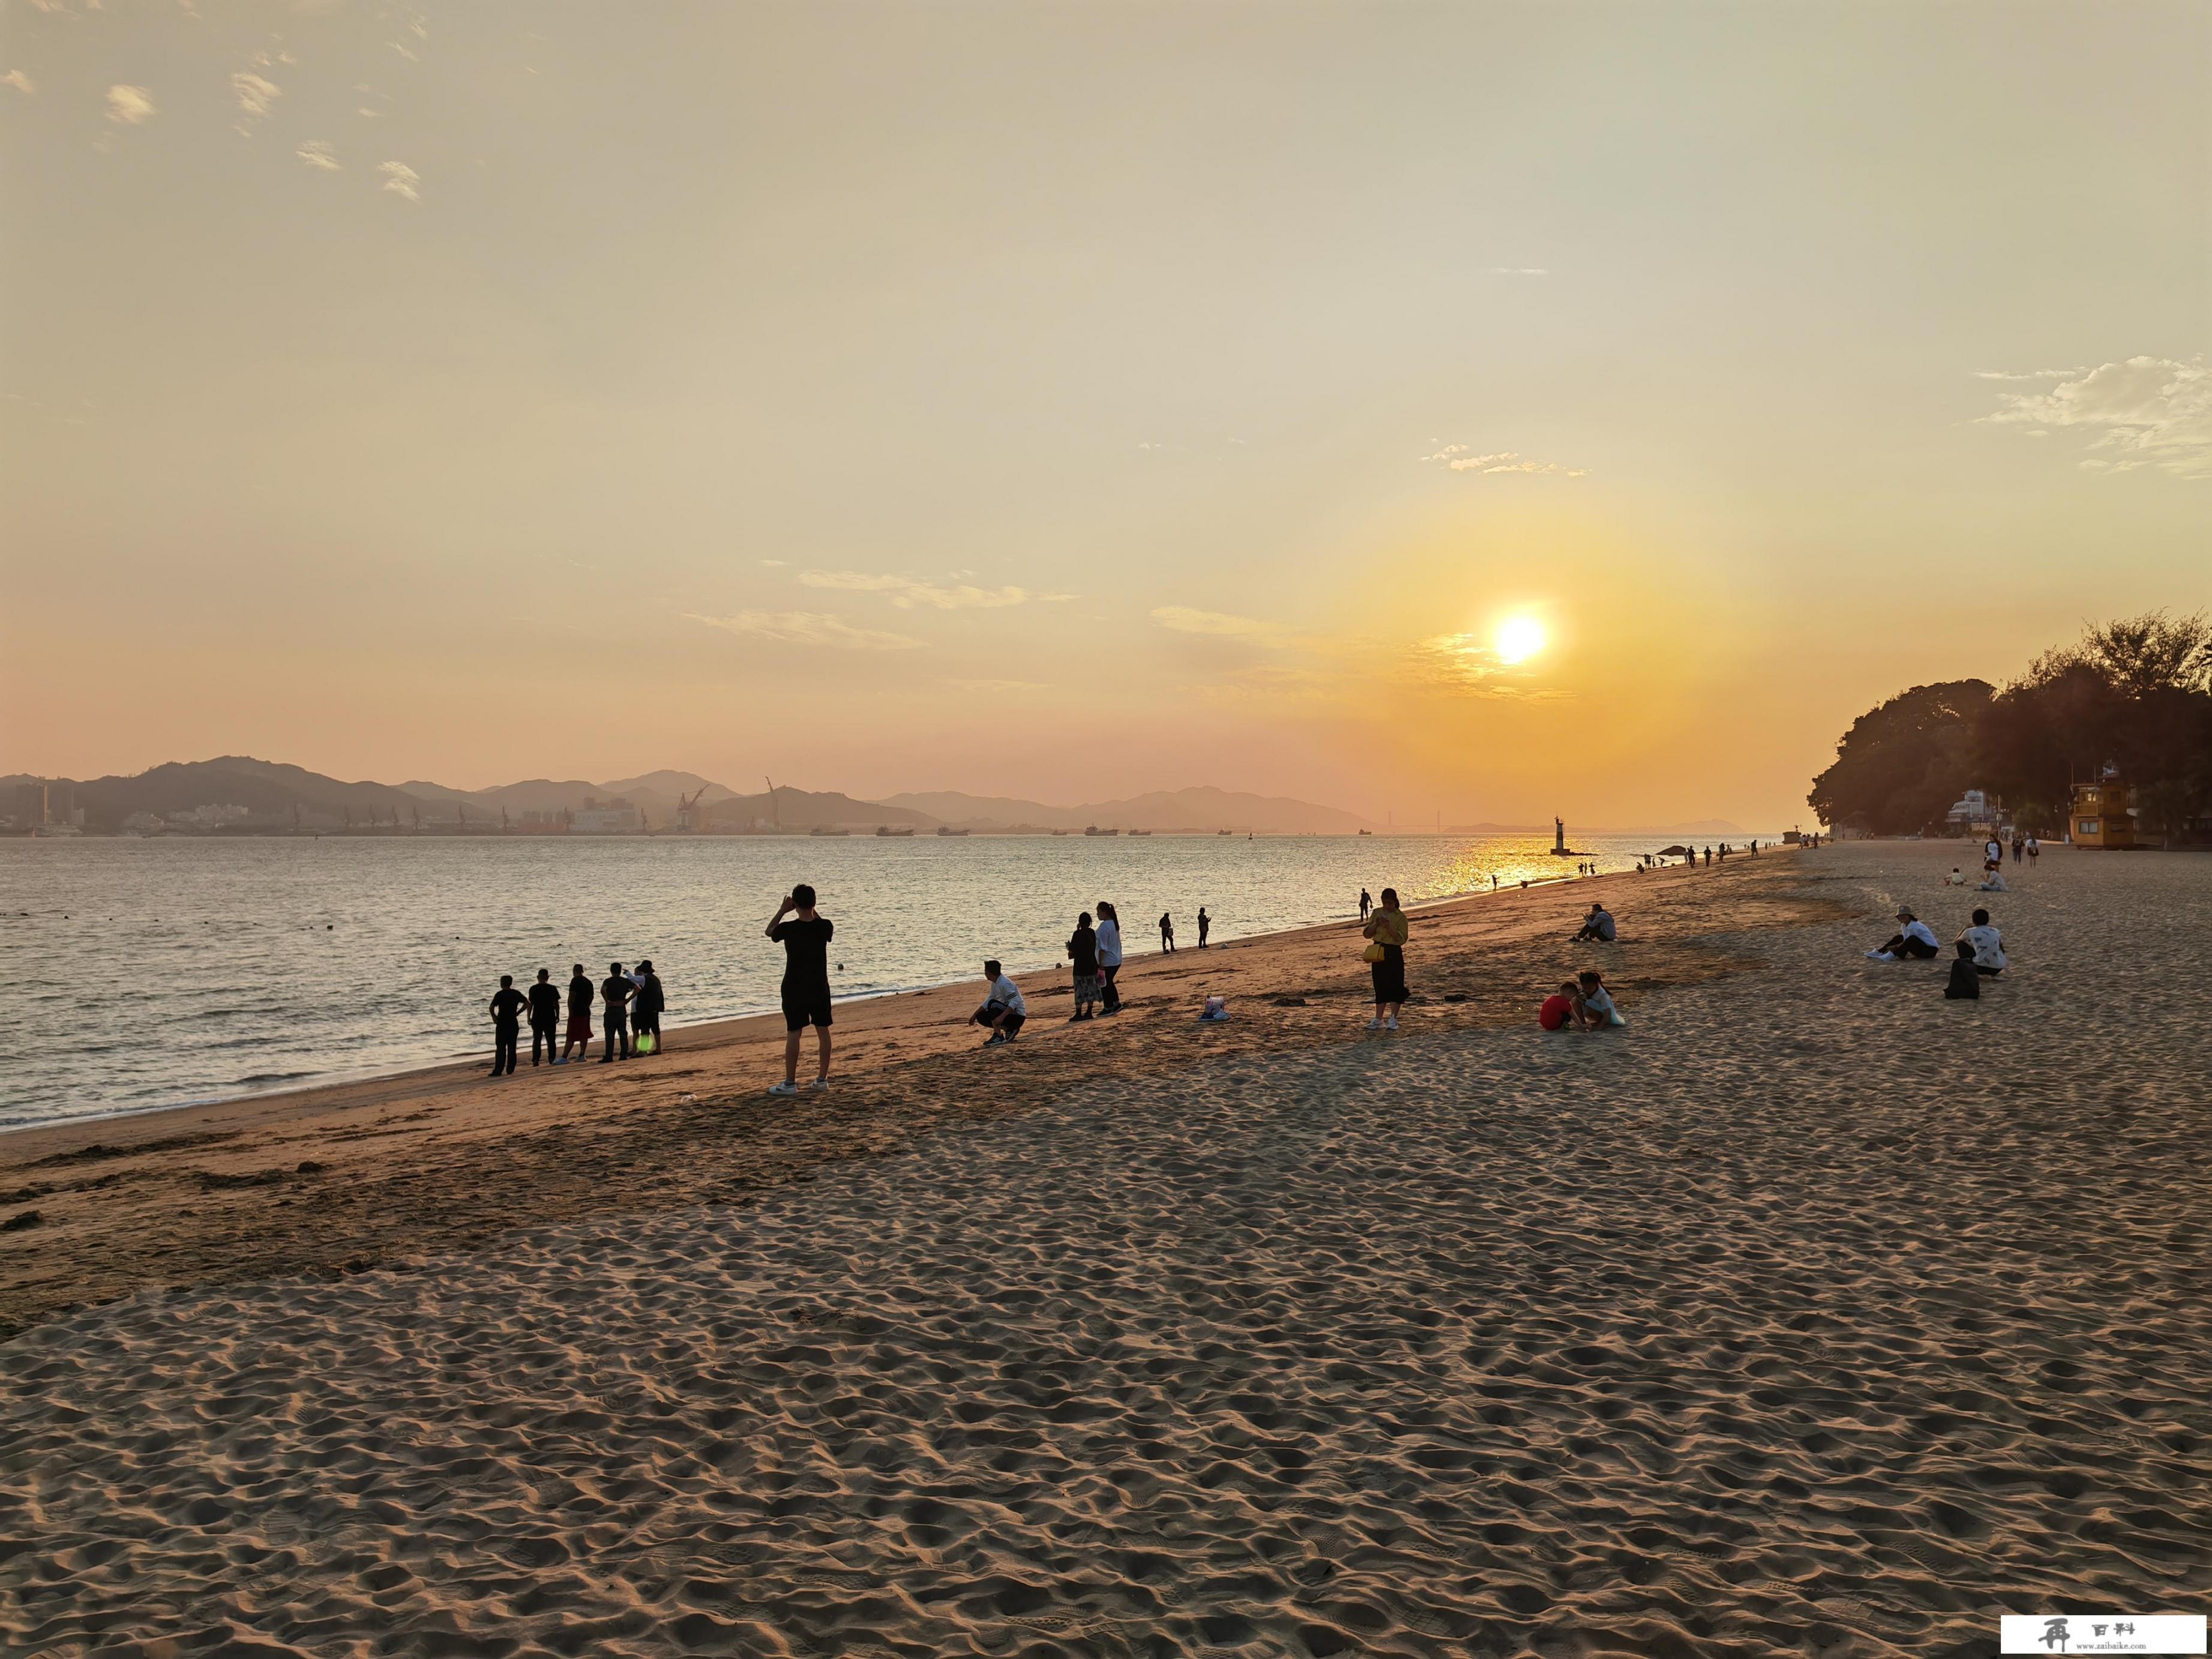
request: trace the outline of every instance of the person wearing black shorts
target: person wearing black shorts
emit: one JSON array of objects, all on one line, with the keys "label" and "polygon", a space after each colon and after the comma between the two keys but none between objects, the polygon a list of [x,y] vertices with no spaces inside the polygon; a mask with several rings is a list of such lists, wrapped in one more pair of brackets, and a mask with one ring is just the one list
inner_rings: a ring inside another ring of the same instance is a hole
[{"label": "person wearing black shorts", "polygon": [[827,951],[834,934],[834,923],[816,910],[817,894],[810,884],[796,884],[768,924],[765,936],[785,945],[787,961],[781,987],[781,1001],[787,1024],[784,1079],[769,1092],[788,1097],[800,1092],[795,1079],[804,1031],[811,1024],[817,1036],[818,1073],[811,1087],[826,1089],[831,1055],[831,1003]]},{"label": "person wearing black shorts", "polygon": [[495,1024],[495,1063],[489,1074],[495,1077],[512,1073],[515,1067],[521,1011],[528,1005],[524,994],[514,988],[512,975],[501,975],[499,989],[488,1005]]},{"label": "person wearing black shorts", "polygon": [[541,1046],[547,1062],[555,1060],[562,1001],[560,989],[550,983],[550,969],[539,969],[536,981],[528,991],[529,1017],[532,1036],[532,1065],[538,1066]]},{"label": "person wearing black shorts", "polygon": [[609,1063],[618,1057],[625,1060],[631,1055],[627,1013],[628,1005],[636,988],[618,962],[610,964],[610,975],[602,981],[599,988],[602,1003],[605,1045],[600,1063]]}]

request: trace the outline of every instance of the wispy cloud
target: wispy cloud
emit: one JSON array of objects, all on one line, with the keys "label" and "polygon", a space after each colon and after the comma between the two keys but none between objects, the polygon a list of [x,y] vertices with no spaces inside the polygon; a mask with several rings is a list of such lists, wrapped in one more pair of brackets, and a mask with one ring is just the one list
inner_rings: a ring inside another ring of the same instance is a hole
[{"label": "wispy cloud", "polygon": [[339,170],[341,163],[336,159],[331,143],[323,141],[307,141],[301,143],[295,152],[298,158],[310,167],[324,170]]},{"label": "wispy cloud", "polygon": [[1049,687],[1041,683],[1008,679],[972,678],[951,678],[945,683],[956,690],[979,695],[1012,694],[1047,690]]},{"label": "wispy cloud", "polygon": [[1277,648],[1291,643],[1291,630],[1280,623],[1267,620],[1178,606],[1156,607],[1150,615],[1160,626],[1178,633],[1239,639]]},{"label": "wispy cloud", "polygon": [[231,75],[230,84],[234,99],[239,109],[247,118],[247,123],[241,125],[240,131],[250,131],[250,123],[269,114],[276,100],[283,95],[282,88],[264,76],[249,70],[240,70]]},{"label": "wispy cloud", "polygon": [[27,95],[35,95],[36,87],[31,77],[20,70],[12,70],[0,76],[0,84],[10,87]]},{"label": "wispy cloud", "polygon": [[143,124],[157,112],[157,105],[145,88],[133,85],[117,84],[108,88],[106,95],[106,118],[120,125],[135,125]]},{"label": "wispy cloud", "polygon": [[924,641],[902,635],[856,628],[831,615],[807,612],[769,612],[747,611],[720,617],[689,614],[686,618],[735,634],[787,643],[854,651],[892,651],[922,648]]},{"label": "wispy cloud", "polygon": [[413,168],[398,161],[387,161],[380,164],[377,170],[383,179],[380,190],[396,194],[410,202],[419,202],[420,175]]},{"label": "wispy cloud", "polygon": [[1445,445],[1433,453],[1419,458],[1424,463],[1439,463],[1455,471],[1474,472],[1481,475],[1504,474],[1544,475],[1575,477],[1588,477],[1589,468],[1571,468],[1557,463],[1526,459],[1516,452],[1474,453],[1470,445]]},{"label": "wispy cloud", "polygon": [[1417,642],[1408,660],[1413,680],[1433,689],[1474,696],[1547,701],[1564,694],[1536,685],[1528,669],[1505,662],[1492,647],[1470,633],[1455,633],[1431,636]]},{"label": "wispy cloud", "polygon": [[1013,585],[988,589],[971,585],[940,586],[900,575],[845,571],[809,571],[800,574],[801,585],[818,589],[884,593],[896,608],[949,610],[1006,608],[1031,602],[1060,602],[1073,595],[1036,593]]},{"label": "wispy cloud", "polygon": [[2212,374],[2202,357],[2188,361],[2139,356],[2082,371],[2040,372],[2033,378],[2054,380],[2045,390],[1999,392],[1997,410],[1980,418],[1984,423],[2021,427],[2030,435],[2043,435],[2056,428],[2078,428],[2094,433],[2088,448],[2113,453],[2112,457],[2092,455],[2079,463],[2084,470],[2118,472],[2151,466],[2185,477],[2212,477]]},{"label": "wispy cloud", "polygon": [[1500,265],[1481,268],[1481,274],[1508,276],[1540,276],[1551,274],[1550,268],[1534,267],[1515,267]]}]

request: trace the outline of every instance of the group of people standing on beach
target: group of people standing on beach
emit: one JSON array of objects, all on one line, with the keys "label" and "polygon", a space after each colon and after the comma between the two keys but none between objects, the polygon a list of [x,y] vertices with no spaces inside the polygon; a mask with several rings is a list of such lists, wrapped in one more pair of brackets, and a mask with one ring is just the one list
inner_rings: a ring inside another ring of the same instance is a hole
[{"label": "group of people standing on beach", "polygon": [[526,1013],[532,1036],[532,1064],[564,1065],[589,1057],[593,1032],[592,1009],[596,999],[603,1008],[604,1063],[655,1052],[660,1045],[660,1017],[665,1007],[665,993],[649,958],[627,971],[620,962],[610,963],[608,976],[596,986],[580,963],[574,964],[567,989],[567,1030],[556,1053],[563,1002],[562,990],[551,983],[550,969],[540,968],[527,993],[515,989],[512,975],[502,975],[489,1006],[496,1042],[492,1076],[510,1075],[516,1068],[521,1023]]}]

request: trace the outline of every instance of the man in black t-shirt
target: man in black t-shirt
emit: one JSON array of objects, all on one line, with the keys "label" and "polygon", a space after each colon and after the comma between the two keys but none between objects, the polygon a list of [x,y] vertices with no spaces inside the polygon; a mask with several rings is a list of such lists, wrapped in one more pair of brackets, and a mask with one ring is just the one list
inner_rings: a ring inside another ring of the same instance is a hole
[{"label": "man in black t-shirt", "polygon": [[588,1060],[592,1030],[591,1008],[595,996],[594,987],[580,963],[572,964],[572,977],[568,987],[568,1025],[562,1042],[559,1063],[567,1063],[572,1048],[576,1050],[580,1060]]},{"label": "man in black t-shirt", "polygon": [[522,993],[514,989],[512,975],[501,975],[500,987],[488,1006],[495,1022],[495,1053],[491,1075],[497,1077],[514,1071],[519,1036],[520,1012],[527,1000]]},{"label": "man in black t-shirt", "polygon": [[608,1063],[618,1056],[624,1060],[630,1057],[626,1004],[636,988],[618,962],[610,963],[610,975],[599,987],[603,1004],[603,1028],[605,1041],[600,1063]]},{"label": "man in black t-shirt", "polygon": [[535,1068],[539,1063],[541,1044],[546,1062],[555,1060],[562,1002],[560,990],[550,983],[550,969],[539,969],[536,981],[528,992],[531,1028],[532,1032],[532,1064]]},{"label": "man in black t-shirt", "polygon": [[835,931],[831,921],[817,912],[815,890],[801,883],[783,900],[765,930],[767,937],[785,945],[787,958],[780,994],[787,1026],[785,1079],[769,1091],[784,1097],[799,1093],[796,1075],[803,1032],[811,1024],[817,1031],[819,1069],[812,1088],[826,1088],[831,1054],[831,1006],[827,951]]}]

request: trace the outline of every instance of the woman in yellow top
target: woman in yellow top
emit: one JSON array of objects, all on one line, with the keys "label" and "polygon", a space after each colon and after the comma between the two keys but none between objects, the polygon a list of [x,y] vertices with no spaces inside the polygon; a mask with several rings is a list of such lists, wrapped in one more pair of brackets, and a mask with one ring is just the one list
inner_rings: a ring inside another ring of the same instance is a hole
[{"label": "woman in yellow top", "polygon": [[1363,935],[1381,949],[1381,958],[1370,961],[1376,1015],[1366,1026],[1366,1030],[1398,1030],[1398,1012],[1407,998],[1403,949],[1409,937],[1409,920],[1401,908],[1395,889],[1383,889],[1380,904],[1363,927]]}]

